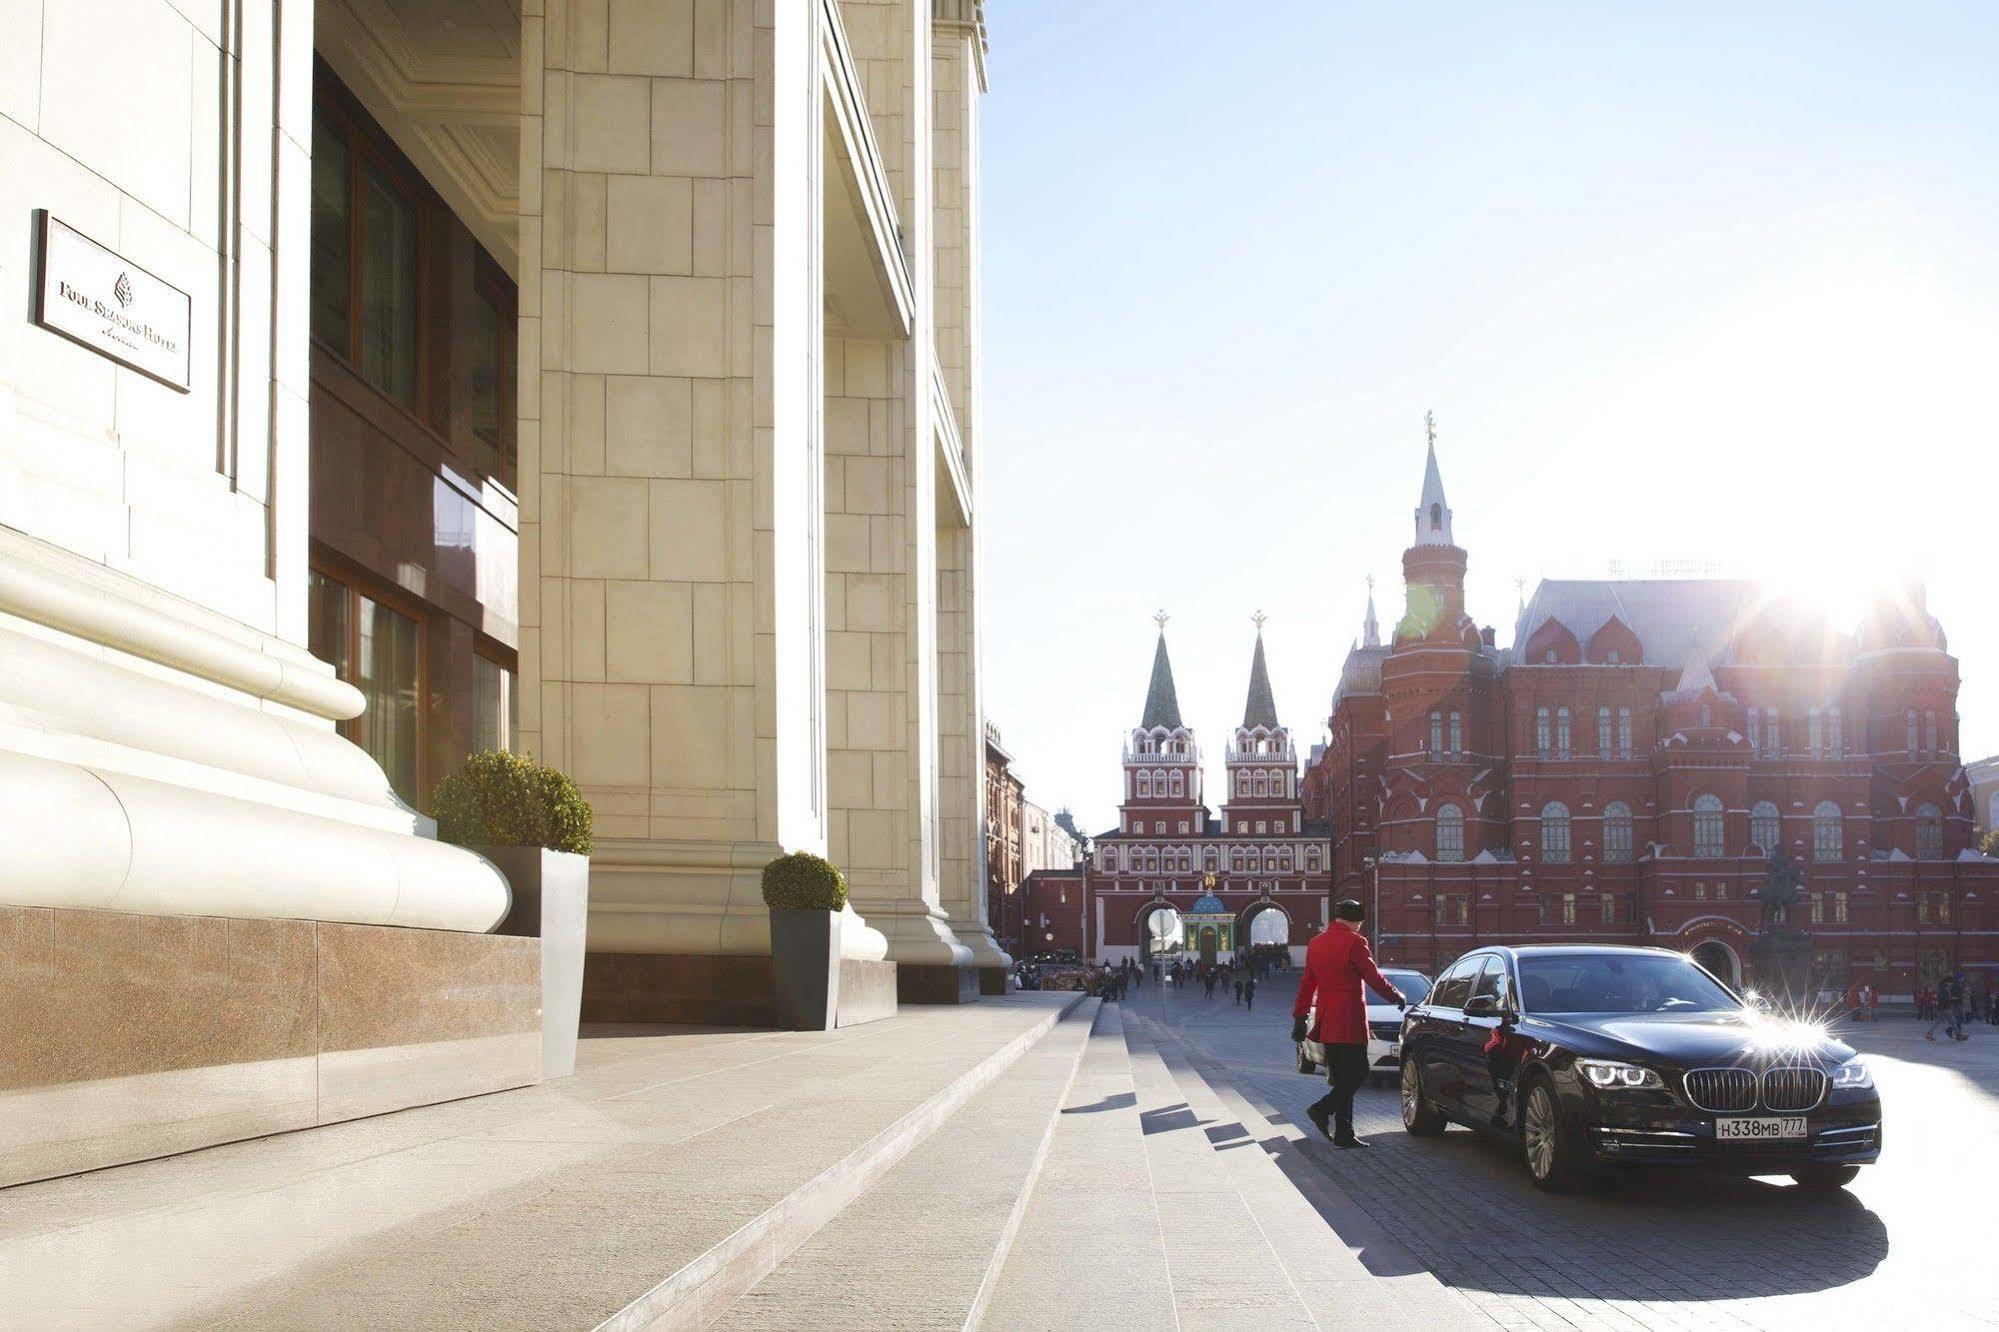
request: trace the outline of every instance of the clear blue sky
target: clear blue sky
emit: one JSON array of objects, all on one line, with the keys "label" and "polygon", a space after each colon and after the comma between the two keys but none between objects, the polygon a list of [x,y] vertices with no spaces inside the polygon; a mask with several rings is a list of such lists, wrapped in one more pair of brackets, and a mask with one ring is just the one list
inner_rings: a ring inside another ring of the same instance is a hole
[{"label": "clear blue sky", "polygon": [[1305,742],[1317,739],[1373,572],[1384,624],[1393,624],[1423,461],[1423,412],[1436,410],[1444,481],[1471,564],[1470,610],[1510,641],[1517,577],[1606,575],[1610,560],[1706,559],[1810,586],[1842,611],[1875,574],[1921,573],[1962,665],[1966,752],[1999,751],[1999,640],[1990,594],[1999,306],[1999,4],[1293,4],[992,0],[991,92],[984,105],[984,699],[1038,802],[1106,826],[1117,802],[1118,749],[1142,704],[1156,608],[1166,607],[1181,704],[1214,772],[1244,702],[1254,611],[1262,607],[1279,712]]}]

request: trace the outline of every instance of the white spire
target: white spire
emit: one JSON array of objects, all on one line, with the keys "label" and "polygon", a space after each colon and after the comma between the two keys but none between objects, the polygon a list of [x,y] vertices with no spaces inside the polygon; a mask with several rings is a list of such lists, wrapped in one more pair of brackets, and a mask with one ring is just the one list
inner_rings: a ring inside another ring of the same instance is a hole
[{"label": "white spire", "polygon": [[1374,582],[1373,576],[1369,575],[1366,580],[1367,584],[1367,606],[1363,629],[1363,645],[1372,648],[1381,646],[1373,594]]},{"label": "white spire", "polygon": [[1415,512],[1415,546],[1454,546],[1451,511],[1446,502],[1435,451],[1436,430],[1433,413],[1426,413],[1426,431],[1428,438],[1428,451],[1421,500]]},{"label": "white spire", "polygon": [[1697,641],[1690,649],[1679,680],[1676,692],[1689,696],[1717,688],[1704,652]]}]

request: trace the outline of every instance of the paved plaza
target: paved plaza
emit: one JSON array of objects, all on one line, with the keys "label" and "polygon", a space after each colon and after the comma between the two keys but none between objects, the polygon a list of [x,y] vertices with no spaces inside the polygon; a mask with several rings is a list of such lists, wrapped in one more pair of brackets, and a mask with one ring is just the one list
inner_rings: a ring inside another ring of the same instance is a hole
[{"label": "paved plaza", "polygon": [[1376,1084],[1361,1093],[1356,1126],[1372,1150],[1341,1153],[1316,1137],[1303,1113],[1323,1085],[1296,1072],[1287,1038],[1292,973],[1263,986],[1253,1015],[1218,995],[1144,988],[1126,1007],[1126,1022],[1178,1043],[1213,1086],[1231,1086],[1276,1121],[1287,1121],[1305,1158],[1370,1220],[1498,1326],[1549,1328],[1943,1328],[1999,1325],[1999,1153],[1999,1028],[1977,1026],[1967,1044],[1925,1043],[1921,1024],[1901,1015],[1851,1028],[1847,1038],[1872,1057],[1886,1107],[1885,1154],[1844,1193],[1814,1198],[1781,1181],[1656,1172],[1632,1176],[1592,1194],[1553,1197],[1534,1190],[1515,1152],[1460,1127],[1438,1139],[1418,1140],[1403,1133],[1394,1087]]}]

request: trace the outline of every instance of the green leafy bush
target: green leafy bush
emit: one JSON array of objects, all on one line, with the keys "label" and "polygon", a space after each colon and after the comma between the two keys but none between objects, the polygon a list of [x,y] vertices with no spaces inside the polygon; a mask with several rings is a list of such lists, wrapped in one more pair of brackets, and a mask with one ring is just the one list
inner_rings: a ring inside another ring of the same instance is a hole
[{"label": "green leafy bush", "polygon": [[433,797],[440,839],[462,845],[535,846],[587,855],[593,847],[593,811],[571,778],[528,757],[504,751],[484,751],[470,755],[461,771],[440,782]]},{"label": "green leafy bush", "polygon": [[774,909],[791,909],[840,911],[848,900],[847,886],[841,871],[826,859],[806,852],[797,852],[771,860],[762,871],[762,893],[767,906]]}]

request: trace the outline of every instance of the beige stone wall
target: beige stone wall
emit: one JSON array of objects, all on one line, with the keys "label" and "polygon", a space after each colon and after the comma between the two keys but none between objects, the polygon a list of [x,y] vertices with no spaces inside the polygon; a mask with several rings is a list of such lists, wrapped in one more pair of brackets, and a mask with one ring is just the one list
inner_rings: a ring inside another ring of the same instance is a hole
[{"label": "beige stone wall", "polygon": [[[250,625],[304,641],[306,312],[312,5],[246,2],[238,25],[224,27],[221,7],[156,0],[0,4],[0,176],[11,188],[0,216],[0,283],[12,296],[0,326],[0,523]],[[38,207],[191,295],[192,390],[183,394],[33,325],[27,317]]]}]

